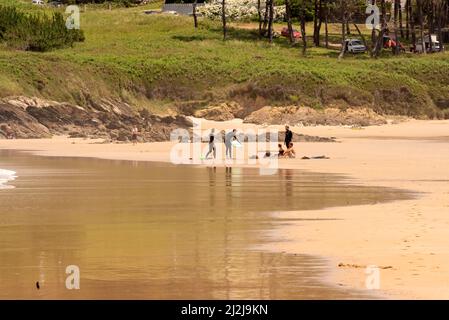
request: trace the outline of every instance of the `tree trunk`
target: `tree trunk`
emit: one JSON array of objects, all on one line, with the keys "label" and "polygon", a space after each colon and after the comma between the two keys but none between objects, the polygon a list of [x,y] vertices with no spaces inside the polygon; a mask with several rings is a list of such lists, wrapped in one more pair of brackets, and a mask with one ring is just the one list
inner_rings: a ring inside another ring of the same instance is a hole
[{"label": "tree trunk", "polygon": [[403,17],[402,10],[403,12],[402,4],[401,0],[399,0],[398,5],[399,22],[399,26],[400,34],[401,38],[404,38],[403,21]]},{"label": "tree trunk", "polygon": [[315,0],[314,15],[314,32],[313,36],[314,40],[314,45],[318,47],[320,46],[320,35],[322,23],[323,13],[323,9],[322,0]]},{"label": "tree trunk", "polygon": [[340,53],[338,57],[339,60],[343,58],[346,50],[346,28],[347,24],[346,17],[346,0],[340,0],[341,16],[341,30],[342,40]]},{"label": "tree trunk", "polygon": [[[372,45],[371,47],[372,53],[376,45],[377,41],[376,30],[377,26],[373,25],[373,28],[371,34],[371,41]],[[376,3],[376,0],[372,0],[371,3],[373,5],[377,4]]]},{"label": "tree trunk", "polygon": [[226,18],[226,7],[225,0],[222,0],[222,17],[223,35],[223,40],[226,40],[227,36]]},{"label": "tree trunk", "polygon": [[417,5],[419,22],[420,26],[420,33],[422,49],[422,53],[425,54],[426,54],[425,40],[424,37],[424,30],[423,11],[423,0],[417,0]]},{"label": "tree trunk", "polygon": [[410,32],[409,14],[409,10],[410,2],[412,0],[406,0],[405,8],[406,18],[406,30],[405,37],[407,41],[409,40]]},{"label": "tree trunk", "polygon": [[372,54],[372,56],[377,58],[379,55],[383,47],[383,37],[385,33],[387,28],[386,13],[386,4],[385,0],[381,0],[381,29],[378,36],[375,47],[374,48]]},{"label": "tree trunk", "polygon": [[328,22],[329,12],[329,8],[326,1],[325,10],[325,43],[326,48],[329,48],[329,37]]},{"label": "tree trunk", "polygon": [[361,37],[362,41],[363,42],[365,47],[368,48],[368,47],[365,36],[361,33],[360,28],[356,25],[358,24],[354,23],[353,24],[356,30],[360,37]]},{"label": "tree trunk", "polygon": [[272,43],[273,39],[273,1],[275,0],[270,0],[269,11],[268,31],[269,35],[269,43]]},{"label": "tree trunk", "polygon": [[285,2],[286,6],[286,15],[288,28],[289,36],[289,40],[292,45],[294,42],[293,29],[292,25],[291,12],[290,0],[286,0]]},{"label": "tree trunk", "polygon": [[447,2],[444,2],[444,0],[438,0],[438,4],[436,12],[438,13],[437,23],[438,33],[439,43],[440,41],[440,46],[439,51],[442,52],[444,51],[443,35],[442,31],[442,27],[445,19]]},{"label": "tree trunk", "polygon": [[258,26],[259,32],[259,36],[261,36],[262,28],[262,23],[261,6],[261,0],[258,0],[257,4],[258,16],[259,28]]},{"label": "tree trunk", "polygon": [[196,9],[197,5],[197,0],[195,0],[193,4],[193,11],[194,27],[197,28],[198,28],[197,13]]},{"label": "tree trunk", "polygon": [[392,48],[395,55],[398,55],[400,52],[399,42],[398,23],[399,12],[400,0],[395,0],[394,3],[394,30],[396,46]]},{"label": "tree trunk", "polygon": [[318,23],[318,29],[316,42],[316,46],[319,47],[320,45],[321,25],[322,27],[323,23],[323,4],[322,0],[320,0],[318,8],[319,15],[318,18],[319,18]]},{"label": "tree trunk", "polygon": [[411,40],[412,46],[416,51],[416,38],[415,21],[413,12],[412,1],[413,0],[409,0],[409,16],[410,22]]},{"label": "tree trunk", "polygon": [[318,23],[318,0],[314,0],[314,22],[313,20],[314,26],[313,37],[314,45],[317,46],[317,41]]},{"label": "tree trunk", "polygon": [[262,37],[263,36],[265,35],[268,23],[269,5],[269,0],[266,0],[265,3],[265,7],[264,18],[263,25],[261,33]]},{"label": "tree trunk", "polygon": [[429,34],[431,34],[435,33],[435,6],[434,4],[435,0],[430,0],[428,7],[430,11],[428,13],[428,20]]},{"label": "tree trunk", "polygon": [[302,50],[302,54],[305,55],[306,53],[307,48],[306,29],[306,6],[305,1],[307,0],[302,0],[301,13],[301,31],[303,46]]}]

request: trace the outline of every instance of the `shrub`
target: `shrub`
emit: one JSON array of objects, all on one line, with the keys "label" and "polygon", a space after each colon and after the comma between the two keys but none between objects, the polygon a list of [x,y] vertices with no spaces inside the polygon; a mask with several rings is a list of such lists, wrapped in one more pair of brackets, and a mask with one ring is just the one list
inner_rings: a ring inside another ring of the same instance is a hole
[{"label": "shrub", "polygon": [[0,42],[4,42],[8,46],[21,50],[38,51],[42,52],[69,46],[73,46],[74,42],[84,41],[84,35],[81,30],[73,29],[66,29],[65,20],[62,14],[58,12],[50,16],[40,13],[24,13],[13,7],[0,7]]},{"label": "shrub", "polygon": [[[258,15],[257,4],[257,0],[226,0],[226,15],[229,20],[234,21],[244,21],[253,20],[257,19]],[[213,0],[205,4],[197,9],[199,13],[210,19],[221,19],[222,6],[222,2],[219,0]],[[274,6],[274,21],[283,21],[285,14],[285,6]],[[261,13],[263,17],[265,10],[265,6],[261,4]]]}]

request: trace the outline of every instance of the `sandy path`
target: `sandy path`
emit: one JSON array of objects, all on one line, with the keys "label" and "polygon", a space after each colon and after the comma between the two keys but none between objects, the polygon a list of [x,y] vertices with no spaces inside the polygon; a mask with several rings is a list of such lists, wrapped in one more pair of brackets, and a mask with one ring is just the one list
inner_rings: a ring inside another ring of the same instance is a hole
[{"label": "sandy path", "polygon": [[[406,189],[422,193],[415,199],[375,205],[334,208],[315,211],[303,211],[275,213],[283,218],[314,217],[338,218],[338,220],[290,222],[281,226],[271,234],[277,241],[265,248],[271,250],[327,256],[334,270],[328,280],[336,284],[364,289],[366,276],[364,266],[373,265],[392,268],[381,269],[381,294],[395,298],[449,298],[449,121],[411,121],[405,123],[366,128],[361,130],[339,127],[317,127],[293,128],[304,134],[337,137],[341,143],[305,143],[297,146],[298,155],[328,155],[330,160],[281,160],[280,167],[295,168],[327,173],[341,173],[353,178],[355,183]],[[129,144],[99,144],[94,140],[71,139],[56,137],[52,139],[32,140],[0,140],[0,149],[38,150],[38,154],[60,156],[76,156],[145,161],[168,161],[172,143],[155,143],[133,146]],[[219,123],[204,120],[202,128],[247,128],[253,125],[244,125],[239,121]],[[338,267],[339,263],[361,266],[357,267]]]}]

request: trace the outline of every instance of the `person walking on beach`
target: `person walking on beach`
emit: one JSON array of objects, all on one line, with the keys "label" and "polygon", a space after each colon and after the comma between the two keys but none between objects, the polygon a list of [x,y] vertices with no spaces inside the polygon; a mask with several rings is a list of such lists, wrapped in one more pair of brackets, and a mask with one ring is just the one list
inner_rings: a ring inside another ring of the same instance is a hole
[{"label": "person walking on beach", "polygon": [[238,130],[234,129],[232,131],[226,134],[225,138],[226,156],[227,158],[232,159],[232,142],[235,140],[239,142],[240,142],[237,137],[236,135],[237,131]]},{"label": "person walking on beach", "polygon": [[212,152],[214,160],[216,158],[216,154],[215,139],[215,129],[212,129],[210,134],[209,135],[209,150],[205,157],[205,159],[208,159],[208,157]]},{"label": "person walking on beach", "polygon": [[289,148],[290,143],[292,142],[293,134],[288,125],[285,126],[286,131],[285,136],[285,140],[284,142],[287,148]]},{"label": "person walking on beach", "polygon": [[132,130],[132,141],[133,145],[136,145],[138,141],[137,140],[139,131],[137,127],[135,125]]}]

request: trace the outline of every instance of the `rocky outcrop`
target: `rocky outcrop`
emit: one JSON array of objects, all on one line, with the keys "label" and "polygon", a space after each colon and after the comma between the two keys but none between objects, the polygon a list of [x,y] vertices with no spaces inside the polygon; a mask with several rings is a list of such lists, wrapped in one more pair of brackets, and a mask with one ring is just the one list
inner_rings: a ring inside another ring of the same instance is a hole
[{"label": "rocky outcrop", "polygon": [[329,108],[322,110],[317,110],[307,107],[290,106],[284,107],[274,107],[266,106],[252,113],[243,120],[246,123],[280,125],[286,124],[293,125],[302,125],[306,126],[313,125],[347,125],[364,126],[385,124],[388,121],[384,117],[367,108],[349,108],[345,110],[334,108]]},{"label": "rocky outcrop", "polygon": [[104,100],[99,103],[92,103],[87,107],[36,98],[20,97],[13,97],[0,100],[0,137],[33,138],[40,138],[49,137],[54,134],[63,134],[72,137],[81,137],[102,138],[121,141],[129,140],[131,128],[137,126],[143,134],[139,137],[144,141],[164,141],[169,140],[171,131],[178,128],[192,128],[191,121],[183,116],[171,116],[163,117],[152,114],[145,109],[138,111],[128,104],[116,101]]},{"label": "rocky outcrop", "polygon": [[203,118],[208,120],[223,121],[232,120],[238,116],[242,109],[238,103],[234,102],[225,102],[227,103],[222,103],[218,105],[210,106],[204,109],[199,110],[194,113],[194,116],[198,118]]}]

